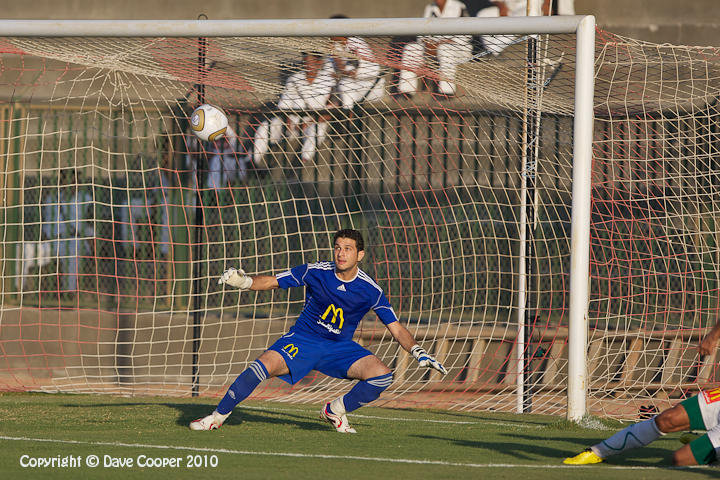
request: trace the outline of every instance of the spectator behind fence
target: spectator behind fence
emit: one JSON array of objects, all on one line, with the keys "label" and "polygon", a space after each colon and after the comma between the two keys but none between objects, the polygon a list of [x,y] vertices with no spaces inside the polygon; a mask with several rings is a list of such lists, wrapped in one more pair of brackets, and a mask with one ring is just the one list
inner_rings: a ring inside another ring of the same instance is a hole
[{"label": "spectator behind fence", "polygon": [[123,200],[117,201],[116,231],[119,235],[120,247],[128,250],[121,255],[126,259],[136,259],[143,247],[149,240],[146,235],[141,235],[140,226],[148,224],[148,194],[151,194],[144,177],[142,155],[138,154],[128,161],[124,187],[117,196]]},{"label": "spectator behind fence", "polygon": [[208,142],[207,146],[208,162],[208,170],[206,186],[210,189],[217,189],[226,188],[238,181],[244,181],[246,178],[246,157],[238,154],[238,147],[240,143],[237,136],[232,129],[229,128],[229,133],[224,137],[213,142]]},{"label": "spectator behind fence", "polygon": [[22,246],[20,266],[21,275],[16,278],[16,285],[22,292],[31,269],[35,267],[41,268],[51,262],[51,245],[49,241],[23,241]]},{"label": "spectator behind fence", "polygon": [[227,131],[223,138],[212,142],[202,141],[193,134],[186,134],[185,141],[184,169],[192,175],[191,181],[192,189],[196,189],[196,183],[199,173],[197,169],[198,163],[206,159],[206,165],[203,169],[204,179],[202,183],[202,190],[215,190],[221,188],[226,188],[238,181],[245,182],[247,175],[247,163],[248,159],[242,146],[242,142],[235,131],[229,126]]},{"label": "spectator behind fence", "polygon": [[[493,3],[506,13],[501,13],[502,16],[509,16],[513,17],[518,16],[523,16],[527,15],[527,11],[528,5],[527,0],[493,0]],[[546,16],[551,14],[551,0],[542,0],[540,14]]]},{"label": "spectator behind fence", "polygon": [[[402,66],[399,78],[398,93],[409,96],[416,94],[418,87],[418,72],[424,68],[425,63],[425,57],[436,58],[438,66],[437,72],[439,77],[436,93],[446,96],[451,96],[456,94],[455,73],[458,65],[470,60],[472,55],[471,35],[443,35],[441,36],[426,36],[418,37],[417,41],[408,43],[404,46],[401,62]],[[458,0],[435,0],[425,7],[424,18],[454,18],[467,16],[466,5]]]},{"label": "spectator behind fence", "polygon": [[127,188],[127,200],[119,205],[117,216],[117,227],[122,246],[128,249],[127,258],[167,258],[169,254],[170,241],[169,222],[169,206],[172,196],[172,183],[169,171],[156,167],[142,170],[142,160],[138,158],[138,170],[129,177],[131,181]]},{"label": "spectator behind fence", "polygon": [[159,228],[159,232],[155,239],[156,244],[158,245],[157,249],[161,256],[168,258],[170,253],[170,245],[171,241],[170,230],[170,209],[173,202],[173,192],[176,188],[173,179],[173,171],[162,168],[158,168],[158,176],[160,185],[157,194],[158,198],[155,210],[157,211],[155,221]]},{"label": "spectator behind fence", "polygon": [[[527,0],[467,0],[468,14],[472,16],[487,18],[507,16],[525,16],[527,12]],[[515,35],[481,35],[480,39],[485,50],[494,56],[498,56],[502,51],[514,42],[519,37]],[[548,15],[550,12],[550,0],[544,0],[541,9],[542,15]]]},{"label": "spectator behind fence", "polygon": [[[384,94],[385,81],[381,74],[381,67],[376,61],[374,53],[366,41],[359,37],[336,36],[331,39],[333,43],[333,53],[330,58],[337,80],[337,91],[342,109],[350,110],[356,105],[365,101],[376,101],[381,99]],[[329,17],[333,19],[347,19],[345,15],[340,14]]]},{"label": "spectator behind fence", "polygon": [[73,292],[79,290],[79,259],[82,253],[82,238],[94,238],[94,225],[92,209],[93,200],[89,192],[79,185],[77,170],[73,167],[61,169],[59,177],[59,184],[57,188],[52,188],[47,196],[43,200],[42,216],[43,236],[51,242],[51,254],[56,257],[57,270],[59,278],[58,287],[60,291]]},{"label": "spectator behind fence", "polygon": [[[326,108],[332,91],[336,83],[331,62],[324,61],[323,55],[317,52],[303,52],[302,68],[288,77],[283,91],[277,104],[278,110],[321,110]],[[308,162],[314,158],[317,148],[324,140],[328,129],[327,118],[322,115],[315,119],[310,115],[305,114],[301,117],[299,113],[289,113],[286,121],[281,116],[275,116],[260,123],[255,132],[253,148],[253,160],[256,165],[262,165],[264,155],[268,152],[271,145],[279,143],[283,138],[283,130],[287,129],[286,138],[291,139],[299,137],[301,130],[303,137],[301,152],[301,158],[303,162]]]}]

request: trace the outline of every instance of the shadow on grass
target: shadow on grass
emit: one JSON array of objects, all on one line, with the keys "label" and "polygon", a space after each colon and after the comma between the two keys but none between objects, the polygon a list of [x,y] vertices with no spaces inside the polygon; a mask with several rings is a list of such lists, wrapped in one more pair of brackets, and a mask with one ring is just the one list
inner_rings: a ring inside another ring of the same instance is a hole
[{"label": "shadow on grass", "polygon": [[497,441],[497,436],[490,440],[476,440],[458,439],[429,435],[412,435],[410,436],[427,440],[442,441],[450,443],[457,446],[482,449],[490,451],[494,451],[520,459],[535,461],[544,461],[548,459],[557,458],[561,461],[570,454],[565,450],[546,446],[547,438],[544,445],[542,442],[534,443],[529,443],[518,436],[516,441]]},{"label": "shadow on grass", "polygon": [[[430,410],[431,414],[452,418],[458,418],[466,422],[501,422],[511,424],[516,424],[519,426],[529,425],[538,426],[548,426],[548,420],[528,418],[511,418],[513,414],[499,412],[492,414],[486,414],[475,412],[461,412],[437,410]],[[396,412],[404,412],[416,414],[423,411],[419,409],[390,407],[380,407],[384,410]]]},{"label": "shadow on grass", "polygon": [[[288,412],[253,407],[252,410],[244,409],[240,404],[227,419],[223,425],[240,425],[246,422],[254,422],[275,425],[292,425],[304,430],[319,430],[328,431],[328,426],[318,416],[317,420],[310,421],[306,415],[300,415]],[[155,407],[168,407],[176,410],[180,413],[175,422],[179,426],[187,428],[191,421],[206,416],[216,408],[216,404],[173,403],[161,402],[156,403],[150,402],[131,402],[129,403],[114,403],[92,404],[92,407],[132,408],[148,406]],[[61,407],[70,408],[88,408],[89,404],[78,404],[66,403]]]}]

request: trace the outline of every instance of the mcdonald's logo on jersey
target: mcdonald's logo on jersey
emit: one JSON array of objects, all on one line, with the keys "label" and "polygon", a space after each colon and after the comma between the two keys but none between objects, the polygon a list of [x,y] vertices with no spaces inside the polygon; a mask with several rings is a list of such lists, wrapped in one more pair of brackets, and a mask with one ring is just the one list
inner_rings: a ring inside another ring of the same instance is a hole
[{"label": "mcdonald's logo on jersey", "polygon": [[292,358],[294,358],[298,352],[300,350],[295,345],[291,343],[284,346],[282,349],[284,351]]},{"label": "mcdonald's logo on jersey", "polygon": [[332,316],[331,323],[334,325],[339,318],[338,328],[342,329],[344,321],[344,316],[342,308],[335,307],[335,304],[330,304],[322,316],[321,315],[322,320],[326,320],[329,314],[332,312]]},{"label": "mcdonald's logo on jersey", "polygon": [[702,392],[706,402],[707,404],[714,403],[720,401],[720,388],[714,388],[716,389],[707,390],[703,390]]}]

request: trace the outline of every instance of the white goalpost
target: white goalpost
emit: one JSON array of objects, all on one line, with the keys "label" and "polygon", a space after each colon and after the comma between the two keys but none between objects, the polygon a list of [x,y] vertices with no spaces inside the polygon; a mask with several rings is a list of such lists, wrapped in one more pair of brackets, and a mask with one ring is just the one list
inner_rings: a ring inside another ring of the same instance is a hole
[{"label": "white goalpost", "polygon": [[[591,274],[591,234],[593,151],[596,140],[596,28],[593,16],[500,18],[144,21],[0,21],[0,155],[3,160],[2,299],[0,310],[0,389],[134,394],[219,395],[234,376],[294,320],[303,302],[294,292],[239,294],[216,288],[216,278],[225,267],[241,265],[250,273],[278,273],[296,264],[325,259],[331,234],[339,227],[359,228],[369,244],[366,271],[377,279],[408,328],[451,368],[447,379],[411,370],[407,356],[370,317],[355,337],[395,369],[397,382],[379,402],[401,405],[546,412],[579,421],[589,410],[588,333]],[[362,37],[369,50],[343,53],[354,69],[378,65],[368,85],[383,91],[374,99],[360,93],[350,108],[336,87],[328,104],[314,111],[285,109],[277,103],[287,77],[302,70],[301,57],[309,52],[336,66],[337,37]],[[235,137],[203,144],[191,136],[186,117],[201,102],[217,104],[228,112]],[[318,374],[292,390],[274,381],[259,387],[257,397],[304,402],[345,386]],[[451,46],[472,37],[473,54],[447,68]],[[411,42],[425,42],[425,60],[411,64],[406,53]],[[417,92],[402,91],[402,71],[411,71],[420,81]],[[440,91],[443,82],[453,85],[454,93]]]},{"label": "white goalpost", "polygon": [[568,371],[568,405],[567,418],[573,420],[580,420],[586,412],[587,374],[587,344],[589,284],[584,275],[589,271],[590,202],[593,126],[594,72],[595,46],[595,19],[586,17],[581,21],[577,31],[576,80],[573,156],[574,160],[572,201],[570,288],[569,306]]}]

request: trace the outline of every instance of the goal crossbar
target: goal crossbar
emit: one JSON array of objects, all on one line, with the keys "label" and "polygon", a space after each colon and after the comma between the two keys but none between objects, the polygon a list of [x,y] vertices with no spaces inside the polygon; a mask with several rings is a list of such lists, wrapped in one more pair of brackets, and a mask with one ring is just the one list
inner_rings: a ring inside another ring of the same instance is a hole
[{"label": "goal crossbar", "polygon": [[558,16],[554,17],[518,17],[435,19],[413,18],[389,19],[323,19],[299,20],[125,20],[0,20],[0,33],[4,36],[22,37],[27,36],[59,37],[76,36],[111,37],[227,37],[231,36],[258,37],[288,36],[299,37],[348,35],[355,36],[416,35],[507,34],[549,34],[572,33],[588,28],[584,25],[591,21],[593,30],[595,21],[593,16]]}]

